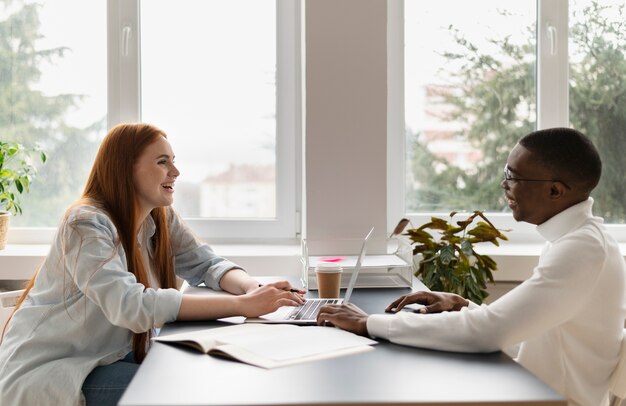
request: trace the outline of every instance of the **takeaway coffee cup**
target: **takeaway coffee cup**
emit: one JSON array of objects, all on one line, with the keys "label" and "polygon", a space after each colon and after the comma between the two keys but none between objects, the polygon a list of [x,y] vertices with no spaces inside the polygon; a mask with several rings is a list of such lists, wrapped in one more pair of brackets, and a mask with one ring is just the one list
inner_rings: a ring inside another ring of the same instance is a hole
[{"label": "takeaway coffee cup", "polygon": [[339,298],[341,281],[341,277],[343,269],[338,263],[328,262],[319,262],[316,267],[315,271],[316,271],[318,290],[318,294],[320,298]]}]

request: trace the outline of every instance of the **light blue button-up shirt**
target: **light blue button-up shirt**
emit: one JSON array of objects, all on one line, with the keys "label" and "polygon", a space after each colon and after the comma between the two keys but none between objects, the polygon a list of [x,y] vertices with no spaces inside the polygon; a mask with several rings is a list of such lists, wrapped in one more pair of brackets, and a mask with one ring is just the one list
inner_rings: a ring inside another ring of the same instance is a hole
[{"label": "light blue button-up shirt", "polygon": [[[183,295],[176,289],[145,289],[128,270],[125,252],[119,243],[116,228],[106,213],[96,207],[83,205],[70,209],[59,228],[49,254],[38,274],[33,288],[19,310],[14,314],[0,348],[0,405],[75,405],[84,404],[81,388],[86,377],[95,367],[112,363],[123,358],[131,349],[133,332],[144,332],[176,319]],[[210,288],[219,289],[219,281],[226,272],[239,266],[214,254],[210,247],[199,240],[174,212],[169,210],[169,226],[174,256],[176,274],[193,285],[204,283]],[[155,230],[153,219],[149,215],[139,236],[141,245],[148,247]]]}]

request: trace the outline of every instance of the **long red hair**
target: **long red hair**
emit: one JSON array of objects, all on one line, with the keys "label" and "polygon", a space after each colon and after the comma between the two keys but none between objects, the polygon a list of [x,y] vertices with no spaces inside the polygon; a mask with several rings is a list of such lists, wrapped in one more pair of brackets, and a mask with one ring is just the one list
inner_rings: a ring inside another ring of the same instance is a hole
[{"label": "long red hair", "polygon": [[[147,124],[119,124],[111,129],[101,143],[81,198],[77,203],[94,202],[106,211],[117,229],[120,244],[125,251],[128,270],[135,275],[137,281],[146,287],[150,287],[147,268],[143,262],[136,238],[141,224],[137,224],[136,216],[138,205],[132,176],[134,165],[147,146],[167,135],[154,126]],[[152,242],[154,251],[154,266],[161,288],[176,288],[177,284],[174,269],[167,219],[168,213],[165,207],[152,209],[150,214],[155,222],[156,230]],[[151,331],[133,334],[133,349],[136,361],[140,362],[144,359],[150,340]],[[34,284],[36,274],[29,282],[15,307],[17,310]]]}]

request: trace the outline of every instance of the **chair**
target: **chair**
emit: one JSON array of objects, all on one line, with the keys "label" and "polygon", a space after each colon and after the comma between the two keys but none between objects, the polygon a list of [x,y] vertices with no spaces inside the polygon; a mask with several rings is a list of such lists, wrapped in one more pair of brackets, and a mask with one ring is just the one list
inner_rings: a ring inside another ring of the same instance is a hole
[{"label": "chair", "polygon": [[622,400],[626,398],[626,329],[624,329],[622,339],[619,360],[615,370],[612,375],[609,386],[609,392],[611,396],[610,406],[617,406],[621,404]]}]

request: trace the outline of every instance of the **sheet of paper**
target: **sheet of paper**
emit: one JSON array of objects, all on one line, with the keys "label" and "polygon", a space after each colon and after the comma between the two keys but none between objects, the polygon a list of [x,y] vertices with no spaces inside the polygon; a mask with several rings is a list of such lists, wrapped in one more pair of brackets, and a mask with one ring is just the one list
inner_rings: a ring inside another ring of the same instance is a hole
[{"label": "sheet of paper", "polygon": [[[374,268],[397,267],[403,267],[410,266],[403,259],[396,255],[388,254],[386,255],[367,255],[364,260],[362,266],[364,268]],[[355,268],[358,257],[356,256],[345,256],[339,261],[337,261],[343,268]],[[309,256],[309,268],[315,268],[317,264],[324,256]]]}]

